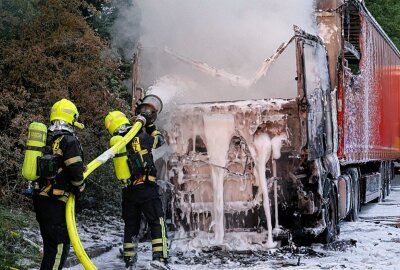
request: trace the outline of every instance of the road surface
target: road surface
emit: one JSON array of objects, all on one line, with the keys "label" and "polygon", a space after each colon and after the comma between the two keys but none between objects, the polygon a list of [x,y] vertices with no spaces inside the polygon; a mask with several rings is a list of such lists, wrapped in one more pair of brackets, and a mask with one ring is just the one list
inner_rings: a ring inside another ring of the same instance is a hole
[{"label": "road surface", "polygon": [[[340,235],[338,241],[330,245],[315,244],[310,247],[294,247],[284,250],[279,249],[262,252],[234,253],[230,252],[201,255],[191,252],[180,255],[173,251],[171,253],[171,266],[177,270],[188,270],[227,269],[246,270],[253,269],[257,270],[266,269],[340,269],[387,269],[400,270],[400,176],[394,183],[391,194],[384,202],[367,204],[362,207],[359,220],[355,222],[342,222]],[[100,269],[123,269],[123,264],[119,254],[119,247],[113,247],[111,250],[93,259],[94,264]],[[151,257],[150,253],[151,248],[149,243],[141,243],[140,246],[138,269],[150,269],[149,264]],[[120,241],[121,234],[113,233],[114,237],[108,237],[107,243]],[[83,266],[78,265],[65,269],[74,270],[82,270]],[[119,226],[120,231],[123,226]]]}]

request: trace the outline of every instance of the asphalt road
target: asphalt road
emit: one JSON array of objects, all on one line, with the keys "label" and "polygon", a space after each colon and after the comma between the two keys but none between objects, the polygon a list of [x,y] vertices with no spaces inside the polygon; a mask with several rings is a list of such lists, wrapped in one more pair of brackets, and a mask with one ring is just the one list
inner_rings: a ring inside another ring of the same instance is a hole
[{"label": "asphalt road", "polygon": [[373,222],[377,224],[384,224],[400,228],[400,176],[396,176],[392,183],[392,187],[390,195],[383,201],[378,203],[369,203],[362,206],[359,216],[361,220],[369,222]]}]

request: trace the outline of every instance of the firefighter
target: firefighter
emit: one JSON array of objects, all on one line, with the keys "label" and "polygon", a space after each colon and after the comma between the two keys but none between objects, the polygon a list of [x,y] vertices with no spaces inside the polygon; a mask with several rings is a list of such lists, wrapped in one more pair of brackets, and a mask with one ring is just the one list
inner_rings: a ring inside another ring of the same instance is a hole
[{"label": "firefighter", "polygon": [[70,193],[71,192],[78,196],[84,189],[83,173],[85,168],[83,161],[83,154],[81,146],[75,134],[75,127],[83,128],[83,124],[77,122],[79,114],[75,105],[70,101],[66,99],[61,99],[52,106],[50,114],[50,119],[51,125],[48,127],[46,145],[43,156],[37,163],[39,174],[38,185],[33,194],[33,203],[43,242],[43,250],[44,252],[40,268],[41,270],[62,269],[69,252],[70,245],[70,241],[67,230],[65,214],[66,202]]},{"label": "firefighter", "polygon": [[[127,161],[125,165],[129,172],[123,172],[123,166],[117,166],[114,157],[114,163],[118,180],[123,180],[122,199],[122,217],[125,222],[123,252],[126,269],[135,267],[137,259],[137,251],[140,226],[142,214],[144,215],[150,228],[153,260],[150,265],[159,269],[170,269],[167,263],[168,255],[168,248],[166,230],[164,219],[164,212],[158,190],[158,186],[156,182],[156,169],[152,154],[152,150],[164,144],[164,139],[161,133],[156,128],[154,124],[158,114],[162,108],[162,104],[160,99],[153,95],[147,95],[135,111],[136,119],[145,118],[145,125],[127,146]],[[119,135],[124,136],[131,127],[129,121],[123,113],[119,111],[114,111],[109,113],[105,119],[105,125],[110,134],[114,136]],[[128,175],[130,179],[120,179],[119,175]]]}]

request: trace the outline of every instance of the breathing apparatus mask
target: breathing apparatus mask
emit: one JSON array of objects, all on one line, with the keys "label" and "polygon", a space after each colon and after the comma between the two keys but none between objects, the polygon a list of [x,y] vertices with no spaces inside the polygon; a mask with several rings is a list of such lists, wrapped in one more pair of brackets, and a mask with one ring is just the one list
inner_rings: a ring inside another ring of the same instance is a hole
[{"label": "breathing apparatus mask", "polygon": [[143,116],[146,120],[146,126],[152,125],[156,120],[158,115],[161,111],[163,107],[163,104],[161,100],[158,96],[154,95],[148,95],[143,98],[143,99],[141,103],[137,106],[135,113],[137,115]]}]

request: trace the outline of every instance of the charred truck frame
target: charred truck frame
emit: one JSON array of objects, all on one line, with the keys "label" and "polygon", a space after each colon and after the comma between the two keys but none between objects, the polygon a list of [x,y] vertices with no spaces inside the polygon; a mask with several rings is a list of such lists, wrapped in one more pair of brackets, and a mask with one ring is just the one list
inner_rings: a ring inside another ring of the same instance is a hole
[{"label": "charred truck frame", "polygon": [[[170,149],[161,178],[166,178],[174,187],[171,211],[174,225],[188,231],[209,231],[214,233],[217,240],[223,241],[223,232],[241,230],[258,230],[275,220],[275,229],[282,227],[291,231],[295,239],[309,239],[313,241],[332,242],[339,231],[338,222],[343,219],[356,220],[362,203],[383,199],[389,195],[391,180],[394,176],[393,161],[400,159],[400,54],[398,50],[367,10],[363,2],[352,0],[316,0],[319,37],[308,34],[295,26],[295,36],[289,41],[295,44],[297,71],[297,99],[274,99],[188,104],[179,106],[168,117],[170,124],[165,127]],[[140,64],[134,67],[135,90],[139,83],[138,76]],[[278,56],[286,48],[286,43],[266,63]],[[271,207],[272,219],[267,217],[265,207]],[[210,148],[214,145],[220,145],[218,154]],[[316,72],[319,78],[315,80]]]}]

